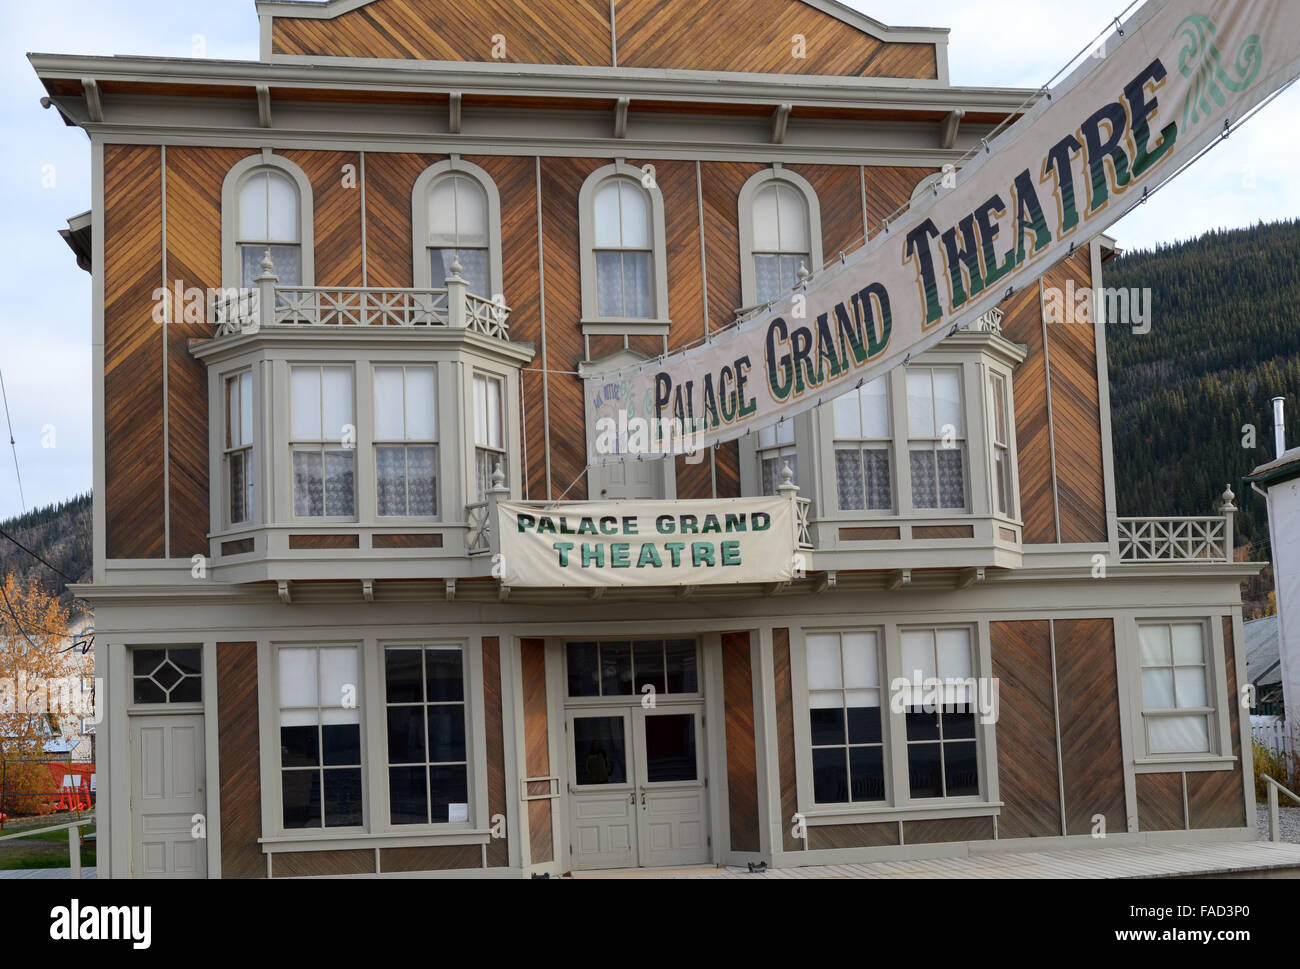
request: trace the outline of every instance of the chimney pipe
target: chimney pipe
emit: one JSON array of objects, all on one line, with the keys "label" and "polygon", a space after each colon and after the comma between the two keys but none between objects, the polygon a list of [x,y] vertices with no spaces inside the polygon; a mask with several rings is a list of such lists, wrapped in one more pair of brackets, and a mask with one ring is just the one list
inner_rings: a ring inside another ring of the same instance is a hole
[{"label": "chimney pipe", "polygon": [[1276,397],[1272,399],[1273,407],[1276,457],[1280,458],[1286,452],[1285,435],[1285,418],[1284,414],[1285,398],[1281,397]]}]

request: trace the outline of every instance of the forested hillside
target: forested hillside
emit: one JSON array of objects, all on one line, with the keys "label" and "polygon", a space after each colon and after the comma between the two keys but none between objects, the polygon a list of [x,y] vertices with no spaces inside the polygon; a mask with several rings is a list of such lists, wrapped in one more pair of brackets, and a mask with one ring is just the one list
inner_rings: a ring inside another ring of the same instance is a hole
[{"label": "forested hillside", "polygon": [[24,578],[34,578],[72,610],[74,617],[81,612],[66,589],[67,580],[18,547],[17,542],[44,558],[48,563],[78,581],[89,581],[92,564],[92,499],[89,493],[74,498],[31,511],[21,516],[0,522],[0,529],[15,541],[0,537],[0,577],[11,571]]},{"label": "forested hillside", "polygon": [[[1126,254],[1107,265],[1103,280],[1106,287],[1152,289],[1152,329],[1144,335],[1116,326],[1107,327],[1118,509],[1121,515],[1206,515],[1228,483],[1237,495],[1237,543],[1252,560],[1270,559],[1265,501],[1240,480],[1256,466],[1274,458],[1271,398],[1287,398],[1291,445],[1300,444],[1300,222],[1288,221],[1239,230],[1211,232],[1195,240]],[[1246,599],[1263,599],[1268,583],[1252,583]],[[1255,427],[1253,444],[1246,424]]]}]

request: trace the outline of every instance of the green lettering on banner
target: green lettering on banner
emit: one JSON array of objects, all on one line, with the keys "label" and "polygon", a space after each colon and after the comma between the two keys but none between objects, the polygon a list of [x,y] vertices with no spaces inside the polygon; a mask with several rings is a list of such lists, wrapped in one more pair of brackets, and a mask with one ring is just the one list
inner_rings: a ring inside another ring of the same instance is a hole
[{"label": "green lettering on banner", "polygon": [[555,542],[552,547],[558,552],[559,564],[560,567],[567,567],[569,554],[575,544],[571,542]]},{"label": "green lettering on banner", "polygon": [[676,542],[667,542],[664,547],[669,552],[671,559],[672,567],[680,567],[681,563],[681,553],[686,547],[686,543]]},{"label": "green lettering on banner", "polygon": [[637,564],[637,568],[643,568],[649,566],[655,568],[662,568],[662,561],[654,543],[647,542],[642,544],[641,550]]},{"label": "green lettering on banner", "polygon": [[720,547],[721,553],[721,566],[739,566],[742,564],[740,551],[740,543],[736,540],[729,540],[721,543]]},{"label": "green lettering on banner", "polygon": [[630,547],[629,543],[621,542],[619,543],[613,543],[610,547],[610,563],[612,568],[630,568]]},{"label": "green lettering on banner", "polygon": [[602,545],[594,545],[582,544],[582,568],[588,568],[594,566],[598,568],[604,568],[604,555],[605,547]]},{"label": "green lettering on banner", "polygon": [[715,550],[712,543],[704,542],[696,542],[692,544],[692,563],[693,567],[713,567],[715,564]]}]

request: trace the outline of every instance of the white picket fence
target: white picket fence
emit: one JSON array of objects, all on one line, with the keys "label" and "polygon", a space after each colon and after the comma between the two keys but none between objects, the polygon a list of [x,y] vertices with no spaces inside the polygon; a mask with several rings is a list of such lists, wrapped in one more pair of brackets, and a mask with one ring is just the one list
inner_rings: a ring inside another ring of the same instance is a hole
[{"label": "white picket fence", "polygon": [[1289,754],[1291,750],[1291,738],[1282,718],[1275,716],[1251,716],[1251,729],[1253,738],[1271,750]]}]

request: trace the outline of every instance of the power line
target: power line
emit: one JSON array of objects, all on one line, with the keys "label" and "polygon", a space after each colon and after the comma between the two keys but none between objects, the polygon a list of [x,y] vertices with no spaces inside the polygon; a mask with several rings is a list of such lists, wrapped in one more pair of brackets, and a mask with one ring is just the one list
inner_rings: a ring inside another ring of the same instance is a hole
[{"label": "power line", "polygon": [[5,392],[2,371],[0,371],[0,397],[3,401],[10,440],[11,450],[12,450],[20,497],[20,503],[24,513],[26,512],[25,499],[23,492],[15,440],[13,435],[11,418],[7,403],[7,393]]},{"label": "power line", "polygon": [[69,575],[50,563],[37,553],[27,547],[11,536],[0,528],[0,537],[7,539],[19,548],[38,560],[48,568],[55,572],[68,582],[75,583],[79,580]]}]

